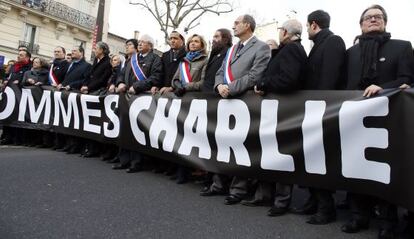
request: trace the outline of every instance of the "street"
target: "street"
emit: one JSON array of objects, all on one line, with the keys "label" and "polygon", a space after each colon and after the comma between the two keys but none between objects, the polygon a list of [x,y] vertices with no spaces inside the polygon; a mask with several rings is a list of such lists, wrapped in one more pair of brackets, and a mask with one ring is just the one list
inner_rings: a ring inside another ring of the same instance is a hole
[{"label": "street", "polygon": [[[194,183],[178,185],[166,176],[146,171],[128,175],[123,171],[113,171],[109,165],[97,159],[87,159],[47,149],[42,149],[11,146],[0,146],[0,239],[42,238],[148,238],[377,238],[376,222],[372,222],[369,230],[353,235],[342,233],[340,228],[350,214],[344,211],[339,211],[337,222],[323,226],[313,226],[305,223],[308,217],[290,214],[281,217],[271,218],[266,216],[267,207],[227,206],[223,204],[224,197],[202,197],[198,194],[201,186]],[[294,206],[300,205],[305,199],[307,194],[304,190],[296,188],[294,194]],[[340,193],[336,200],[342,200],[345,193]]]}]

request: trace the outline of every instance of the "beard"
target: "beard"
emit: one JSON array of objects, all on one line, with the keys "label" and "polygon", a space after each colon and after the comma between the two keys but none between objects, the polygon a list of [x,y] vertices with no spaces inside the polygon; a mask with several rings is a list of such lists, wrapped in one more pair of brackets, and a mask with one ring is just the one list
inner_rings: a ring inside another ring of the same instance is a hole
[{"label": "beard", "polygon": [[215,55],[222,51],[225,47],[225,44],[224,43],[220,41],[221,42],[213,42],[212,47],[211,55]]}]

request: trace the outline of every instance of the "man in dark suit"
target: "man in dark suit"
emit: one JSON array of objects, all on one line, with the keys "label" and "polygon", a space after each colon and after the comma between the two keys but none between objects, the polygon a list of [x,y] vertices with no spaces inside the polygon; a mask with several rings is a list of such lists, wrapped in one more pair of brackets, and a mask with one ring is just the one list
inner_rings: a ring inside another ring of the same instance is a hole
[{"label": "man in dark suit", "polygon": [[[232,37],[231,32],[227,29],[218,29],[215,33],[213,37],[212,46],[212,50],[210,54],[208,64],[206,70],[204,81],[202,88],[202,92],[214,92],[214,88],[215,78],[217,72],[223,64],[223,61],[229,48],[232,46]],[[228,187],[228,183],[229,179],[226,175],[214,174],[212,176],[212,183],[209,185],[204,187],[200,192],[200,196],[209,196],[226,194]]]},{"label": "man in dark suit", "polygon": [[110,51],[109,47],[106,43],[102,42],[98,42],[96,45],[96,49],[94,50],[95,54],[95,58],[88,78],[85,79],[80,90],[84,94],[90,93],[107,88],[107,83],[112,74],[112,67],[110,61],[109,55]]},{"label": "man in dark suit", "polygon": [[[54,50],[54,57],[50,70],[55,78],[56,82],[50,82],[52,86],[56,87],[59,83],[63,82],[65,76],[67,71],[70,64],[65,58],[66,54],[66,49],[60,46],[57,46]],[[65,136],[61,134],[55,133],[54,138],[54,144],[53,149],[58,150],[62,150],[65,145]]]},{"label": "man in dark suit", "polygon": [[161,85],[151,90],[153,94],[159,90],[162,95],[165,92],[172,92],[173,88],[171,87],[171,83],[174,76],[178,68],[179,64],[183,59],[186,56],[185,43],[184,37],[177,31],[172,31],[169,36],[169,40],[170,50],[163,53],[161,58],[163,69],[163,73],[160,84]]},{"label": "man in dark suit", "polygon": [[[158,93],[162,94],[173,91],[173,88],[171,87],[171,83],[180,63],[186,55],[185,44],[185,39],[180,33],[176,31],[172,31],[169,36],[169,41],[170,49],[162,54],[161,58],[162,66],[162,74],[158,83],[155,84],[151,89],[151,93],[154,94]],[[175,175],[171,178],[175,180],[176,165],[171,162],[156,158],[151,158],[154,167],[153,172],[158,173],[164,172],[167,176]]]},{"label": "man in dark suit", "polygon": [[[3,82],[0,88],[3,89],[7,86],[12,84],[21,87],[22,85],[24,73],[31,70],[32,66],[31,58],[31,54],[25,49],[20,49],[18,52],[16,64],[15,62],[10,69],[9,75],[7,79]],[[26,143],[29,138],[25,137],[26,130],[22,128],[8,127],[4,127],[3,130],[4,138],[1,144],[15,143],[13,144],[20,145]]]},{"label": "man in dark suit", "polygon": [[66,52],[65,48],[59,46],[54,49],[54,58],[51,67],[51,69],[58,82],[59,83],[63,82],[65,76],[67,71],[70,64],[67,62],[65,58]]},{"label": "man in dark suit", "polygon": [[[149,90],[159,82],[162,74],[162,65],[160,57],[153,52],[153,48],[154,42],[153,38],[147,35],[143,35],[138,43],[134,38],[126,41],[126,51],[128,58],[126,65],[118,78],[116,92],[123,93],[127,92],[131,94],[137,94]],[[134,173],[142,170],[143,155],[135,151],[120,148],[119,158],[120,162],[119,164],[113,166],[113,169],[126,169],[126,173]],[[144,75],[135,75],[133,68],[134,64],[138,64],[140,69]]]},{"label": "man in dark suit", "polygon": [[[290,92],[303,89],[305,84],[305,76],[307,64],[307,58],[306,53],[301,43],[301,39],[302,27],[301,23],[294,19],[285,22],[279,30],[279,37],[280,45],[278,49],[272,50],[272,57],[264,73],[264,76],[256,83],[255,90],[257,94],[262,95],[266,92],[281,93],[290,93]],[[288,210],[290,205],[293,185],[284,184],[277,182],[276,183],[273,206],[268,212],[268,216],[279,216],[285,214]]]},{"label": "man in dark suit", "polygon": [[[89,76],[91,68],[91,65],[85,61],[84,56],[84,50],[82,46],[75,46],[72,50],[72,62],[69,66],[64,78],[63,82],[57,85],[57,90],[65,90],[69,91],[70,90],[79,91],[82,84]],[[75,154],[81,152],[82,144],[82,139],[78,137],[66,136],[66,146],[62,149],[69,154]]]},{"label": "man in dark suit", "polygon": [[65,75],[64,79],[57,87],[58,90],[75,90],[79,91],[82,85],[89,77],[90,71],[91,69],[91,65],[85,61],[84,56],[84,50],[82,46],[75,46],[72,50],[72,61],[68,68],[68,70]]},{"label": "man in dark suit", "polygon": [[[328,13],[322,10],[318,10],[308,14],[307,29],[309,38],[314,44],[308,57],[307,75],[305,85],[305,90],[337,90],[345,85],[344,80],[342,76],[345,59],[345,53],[346,51],[345,44],[341,37],[335,35],[329,30],[330,22],[330,17]],[[332,191],[314,188],[309,188],[310,196],[303,207],[294,210],[296,213],[308,215],[315,214],[308,219],[307,223],[320,225],[329,223],[336,219],[336,212],[334,200],[332,196]]]},{"label": "man in dark suit", "polygon": [[214,92],[214,88],[215,78],[217,72],[220,68],[222,64],[228,50],[232,45],[232,37],[231,32],[227,29],[218,29],[215,33],[213,37],[212,44],[212,49],[209,58],[208,64],[206,70],[204,81],[202,88],[202,92]]},{"label": "man in dark suit", "polygon": [[[110,61],[109,55],[110,51],[109,47],[106,43],[102,42],[97,42],[94,50],[95,54],[95,58],[88,78],[85,79],[80,90],[84,94],[88,94],[99,95],[105,88],[106,90],[107,83],[112,74],[112,67]],[[80,154],[86,158],[99,156],[101,149],[101,144],[93,140],[89,139],[90,140],[85,140],[86,142],[85,150]]]},{"label": "man in dark suit", "polygon": [[[380,93],[383,89],[390,88],[397,88],[404,84],[411,85],[414,78],[414,74],[412,68],[413,61],[411,44],[407,41],[397,40],[392,40],[390,33],[386,32],[387,14],[383,7],[378,5],[374,5],[364,10],[360,18],[360,25],[362,34],[359,38],[359,43],[347,50],[347,89],[352,90],[364,90],[363,96],[368,97],[374,96]],[[349,233],[354,233],[366,228],[369,226],[370,210],[373,199],[367,196],[356,194],[350,194],[350,203],[352,214],[352,219],[342,226],[342,231]],[[377,199],[376,202],[378,206],[378,217],[380,220],[380,227],[378,238],[394,238],[394,228],[397,221],[397,210],[396,206],[382,200]]]},{"label": "man in dark suit", "polygon": [[[242,15],[235,20],[233,28],[234,35],[241,40],[232,48],[233,50],[229,56],[228,61],[223,61],[223,64],[217,72],[215,79],[214,90],[223,98],[227,98],[240,95],[253,88],[257,81],[261,78],[270,58],[270,50],[267,44],[259,40],[253,35],[256,25],[256,23],[253,17],[249,15]],[[225,204],[230,205],[237,204],[248,195],[248,179],[240,177],[233,177],[230,187],[229,195],[225,199]],[[233,79],[229,79],[229,75],[233,75]],[[231,70],[231,74],[226,73]]]}]

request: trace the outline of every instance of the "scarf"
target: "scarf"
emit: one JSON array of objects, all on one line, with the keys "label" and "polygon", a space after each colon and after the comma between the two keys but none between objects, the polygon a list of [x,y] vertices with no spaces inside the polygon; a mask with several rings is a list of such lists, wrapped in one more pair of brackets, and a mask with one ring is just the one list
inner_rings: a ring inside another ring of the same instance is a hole
[{"label": "scarf", "polygon": [[381,33],[377,32],[370,33],[364,34],[359,37],[359,45],[361,49],[361,60],[362,64],[361,79],[361,86],[363,89],[367,87],[372,84],[377,84],[377,79],[378,75],[377,68],[378,56],[378,52],[379,48],[391,38],[391,34],[386,32]]},{"label": "scarf", "polygon": [[27,61],[20,62],[16,62],[14,65],[14,72],[18,72],[24,67],[29,64],[30,64],[30,60],[25,60]]},{"label": "scarf", "polygon": [[192,61],[197,57],[201,55],[201,51],[191,51],[189,52],[188,52],[185,58],[189,61],[191,62]]}]

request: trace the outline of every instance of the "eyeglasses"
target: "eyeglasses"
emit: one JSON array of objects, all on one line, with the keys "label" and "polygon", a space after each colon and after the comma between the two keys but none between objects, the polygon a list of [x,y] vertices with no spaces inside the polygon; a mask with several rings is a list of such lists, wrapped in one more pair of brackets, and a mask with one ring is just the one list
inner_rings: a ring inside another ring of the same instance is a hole
[{"label": "eyeglasses", "polygon": [[383,18],[385,17],[381,14],[377,14],[375,15],[368,15],[363,17],[364,22],[365,21],[369,21],[373,18],[378,21],[381,20],[385,19]]}]

